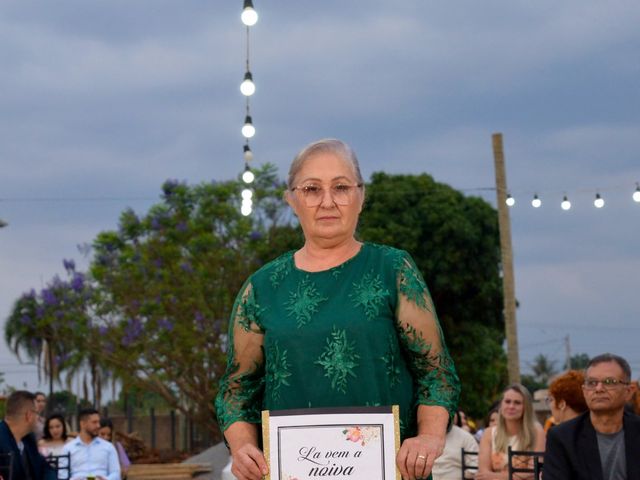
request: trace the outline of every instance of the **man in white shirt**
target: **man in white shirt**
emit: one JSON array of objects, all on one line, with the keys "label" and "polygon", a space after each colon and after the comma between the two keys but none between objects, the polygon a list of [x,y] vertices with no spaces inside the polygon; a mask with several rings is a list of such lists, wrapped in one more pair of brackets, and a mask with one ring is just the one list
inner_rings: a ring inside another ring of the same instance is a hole
[{"label": "man in white shirt", "polygon": [[[435,460],[432,472],[433,480],[458,480],[462,478],[462,448],[467,452],[478,452],[479,448],[478,444],[474,437],[470,433],[453,424],[446,437],[445,446],[442,455]],[[466,464],[477,468],[477,456],[468,455],[465,460]],[[465,472],[465,478],[473,478],[473,474],[476,470]]]},{"label": "man in white shirt", "polygon": [[100,427],[100,417],[98,411],[94,409],[85,409],[80,411],[79,415],[80,433],[77,438],[65,445],[63,453],[71,453],[71,480],[84,480],[88,478],[94,478],[98,480],[121,480],[121,472],[117,453],[113,444],[102,439],[98,435]]}]

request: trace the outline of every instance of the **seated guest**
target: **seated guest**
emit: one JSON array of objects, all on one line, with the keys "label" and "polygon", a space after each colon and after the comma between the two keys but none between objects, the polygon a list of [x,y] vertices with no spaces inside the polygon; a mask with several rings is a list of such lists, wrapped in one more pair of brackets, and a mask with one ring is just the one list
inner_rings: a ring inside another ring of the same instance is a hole
[{"label": "seated guest", "polygon": [[98,480],[121,480],[121,472],[116,449],[111,443],[104,440],[98,436],[100,428],[100,417],[98,411],[94,409],[85,409],[80,411],[79,416],[80,432],[77,438],[66,444],[63,450],[64,454],[71,453],[71,480],[82,480],[93,477]]},{"label": "seated guest", "polygon": [[43,438],[38,443],[38,447],[41,454],[45,456],[54,455],[60,455],[68,439],[66,424],[64,417],[59,414],[53,414],[46,419],[43,432]]},{"label": "seated guest", "polygon": [[[435,460],[432,472],[433,480],[458,480],[462,478],[462,460],[461,449],[470,452],[478,452],[478,444],[472,434],[460,427],[454,424],[447,434],[443,453]],[[477,466],[477,456],[467,456],[466,463],[473,466]],[[473,478],[473,471],[467,471],[467,478]]]},{"label": "seated guest", "polygon": [[46,395],[42,392],[38,391],[39,392],[35,392],[35,401],[37,417],[36,426],[34,433],[37,440],[41,439],[43,435],[44,426],[45,422],[45,412],[47,403],[47,399]]},{"label": "seated guest", "polygon": [[574,418],[588,410],[582,389],[584,381],[584,373],[574,370],[570,370],[565,373],[555,378],[549,386],[549,394],[547,399],[555,424],[559,424]]},{"label": "seated guest", "polygon": [[115,440],[115,434],[112,421],[108,418],[101,418],[100,425],[99,436],[104,440],[111,442],[116,448],[121,469],[122,476],[125,477],[131,462],[122,444]]},{"label": "seated guest", "polygon": [[474,437],[476,441],[480,442],[483,435],[486,430],[490,427],[497,425],[498,416],[498,412],[500,401],[495,401],[492,405],[487,416],[484,420],[484,428],[480,428],[475,432]]},{"label": "seated guest", "polygon": [[619,356],[607,353],[592,358],[587,367],[583,389],[588,411],[571,420],[550,429],[544,461],[544,480],[619,480],[640,480],[640,417],[625,411],[625,404],[631,399],[634,389],[630,384],[631,370],[627,361]]},{"label": "seated guest", "polygon": [[[12,476],[4,480],[21,480],[25,479],[36,480],[54,480],[56,477],[55,473],[49,466],[38,450],[34,434],[36,428],[37,414],[34,394],[27,391],[15,391],[8,398],[5,405],[5,419],[0,424],[0,454],[11,454]],[[9,465],[0,463],[0,474],[7,474]]]},{"label": "seated guest", "polygon": [[[533,402],[529,391],[523,386],[519,384],[513,384],[504,391],[499,408],[497,426],[487,428],[480,442],[479,457],[479,469],[475,479],[480,480],[489,480],[508,479],[508,448],[510,445],[513,450],[544,451],[545,441],[545,435],[542,427],[535,419],[533,411]],[[529,466],[525,461],[516,466],[522,467]]]}]

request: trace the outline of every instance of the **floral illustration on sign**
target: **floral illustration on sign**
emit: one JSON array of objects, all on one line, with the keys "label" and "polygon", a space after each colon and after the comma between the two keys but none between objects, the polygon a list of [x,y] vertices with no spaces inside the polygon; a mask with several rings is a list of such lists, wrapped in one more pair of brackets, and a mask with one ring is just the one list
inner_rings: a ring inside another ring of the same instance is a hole
[{"label": "floral illustration on sign", "polygon": [[379,438],[379,429],[375,427],[366,427],[355,426],[344,429],[342,432],[345,436],[345,440],[357,443],[359,443],[363,446],[375,439]]}]

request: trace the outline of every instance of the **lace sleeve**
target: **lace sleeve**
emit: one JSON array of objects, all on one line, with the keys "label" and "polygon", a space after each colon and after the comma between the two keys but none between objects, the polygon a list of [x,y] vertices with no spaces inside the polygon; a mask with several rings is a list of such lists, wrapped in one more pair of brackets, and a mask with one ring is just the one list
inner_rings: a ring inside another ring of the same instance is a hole
[{"label": "lace sleeve", "polygon": [[237,296],[230,319],[228,338],[228,358],[226,371],[221,380],[215,404],[218,422],[223,433],[235,421],[243,421],[251,423],[261,423],[262,398],[264,387],[264,369],[263,330],[260,325],[259,316],[261,309],[256,302],[252,286],[249,280]]},{"label": "lace sleeve", "polygon": [[452,417],[457,408],[460,392],[459,380],[452,360],[447,349],[442,332],[429,291],[419,271],[409,255],[405,254],[399,263],[398,284],[397,325],[401,342],[407,356],[417,390],[417,403],[422,405],[443,406]]}]

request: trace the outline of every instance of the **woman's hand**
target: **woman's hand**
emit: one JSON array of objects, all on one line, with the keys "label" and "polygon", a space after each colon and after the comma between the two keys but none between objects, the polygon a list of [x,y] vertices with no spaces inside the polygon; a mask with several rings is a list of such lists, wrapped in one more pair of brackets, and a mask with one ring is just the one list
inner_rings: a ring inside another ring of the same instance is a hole
[{"label": "woman's hand", "polygon": [[238,480],[259,480],[268,473],[268,467],[263,453],[258,447],[258,425],[240,421],[230,424],[224,434],[230,448],[232,459],[232,472]]},{"label": "woman's hand", "polygon": [[397,466],[404,480],[414,480],[427,478],[432,470],[434,462],[442,453],[445,442],[445,436],[426,433],[417,435],[416,437],[408,438],[403,442],[396,459]]},{"label": "woman's hand", "polygon": [[263,476],[268,473],[268,469],[266,461],[262,451],[252,444],[246,444],[232,452],[232,466],[231,471],[238,480],[261,480]]}]

